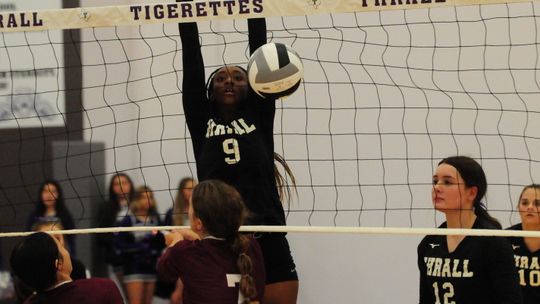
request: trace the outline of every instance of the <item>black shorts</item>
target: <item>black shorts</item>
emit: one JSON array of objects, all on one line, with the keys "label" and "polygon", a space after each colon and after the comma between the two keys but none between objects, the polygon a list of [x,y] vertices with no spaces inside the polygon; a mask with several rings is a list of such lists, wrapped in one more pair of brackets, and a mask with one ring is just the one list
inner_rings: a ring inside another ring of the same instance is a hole
[{"label": "black shorts", "polygon": [[298,281],[298,277],[295,264],[293,260],[288,242],[284,233],[255,233],[254,236],[258,242],[262,250],[264,260],[266,275],[266,284],[289,281]]}]

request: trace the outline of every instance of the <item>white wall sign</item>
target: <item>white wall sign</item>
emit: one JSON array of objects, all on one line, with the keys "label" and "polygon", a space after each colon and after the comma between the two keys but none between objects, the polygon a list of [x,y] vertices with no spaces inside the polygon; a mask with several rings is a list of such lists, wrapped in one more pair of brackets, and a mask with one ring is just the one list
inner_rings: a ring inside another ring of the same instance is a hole
[{"label": "white wall sign", "polygon": [[[63,126],[66,122],[63,115],[65,111],[64,56],[62,31],[56,30],[52,31],[5,33],[0,34],[0,128],[26,128]],[[62,0],[20,1],[14,1],[0,0],[0,11],[18,11],[32,9],[53,9],[62,7]]]}]

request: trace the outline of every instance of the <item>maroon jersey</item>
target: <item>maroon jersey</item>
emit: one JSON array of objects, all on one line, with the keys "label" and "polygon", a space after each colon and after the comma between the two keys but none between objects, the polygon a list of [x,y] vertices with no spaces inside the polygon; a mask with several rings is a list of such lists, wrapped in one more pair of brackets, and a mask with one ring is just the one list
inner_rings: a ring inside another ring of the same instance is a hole
[{"label": "maroon jersey", "polygon": [[124,302],[118,289],[114,282],[108,279],[98,278],[92,278],[90,279],[82,279],[63,284],[51,290],[41,292],[29,298],[25,303],[28,304],[66,304],[70,303],[83,304],[123,304]]},{"label": "maroon jersey", "polygon": [[[207,303],[216,304],[234,304],[239,303],[240,292],[239,287],[240,275],[236,265],[237,257],[232,251],[228,243],[222,240],[208,238],[203,240],[189,241],[181,241],[166,250],[159,260],[157,267],[160,278],[165,281],[176,281],[179,277],[184,284],[183,295],[184,304],[196,303],[201,304]],[[250,237],[250,244],[248,252],[253,264],[252,276],[256,285],[257,295],[252,301],[261,301],[263,295],[265,283],[265,272],[261,250],[256,240]]]}]

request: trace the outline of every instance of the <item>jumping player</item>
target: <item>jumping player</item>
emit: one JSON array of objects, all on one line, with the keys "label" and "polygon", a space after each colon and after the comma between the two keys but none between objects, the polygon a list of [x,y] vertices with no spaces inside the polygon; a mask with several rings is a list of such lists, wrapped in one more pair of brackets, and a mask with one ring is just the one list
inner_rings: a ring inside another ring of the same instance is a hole
[{"label": "jumping player", "polygon": [[[522,303],[522,298],[510,243],[505,238],[495,237],[478,237],[458,235],[441,236],[427,235],[418,246],[418,264],[420,272],[420,303],[492,304],[503,303]],[[439,228],[492,229],[500,229],[501,227],[497,220],[490,216],[481,201],[487,190],[487,181],[482,167],[472,158],[461,156],[444,158],[439,164],[433,177],[432,199],[435,210],[445,213],[446,221]]]},{"label": "jumping player", "polygon": [[[243,198],[249,212],[245,223],[249,225],[286,225],[284,210],[279,195],[278,187],[275,175],[273,131],[275,108],[275,101],[261,98],[249,88],[246,70],[238,66],[223,66],[210,75],[207,86],[197,23],[181,23],[179,28],[183,49],[183,90],[182,94],[184,111],[188,127],[191,135],[199,180],[219,179],[237,188]],[[296,302],[298,290],[298,278],[287,239],[283,233],[265,233],[256,235],[263,252],[267,272],[265,297],[264,302],[268,304],[278,303],[283,304]],[[248,23],[250,52],[254,52],[258,47],[266,43],[266,24],[264,19],[249,19]]]},{"label": "jumping player", "polygon": [[180,278],[183,283],[183,300],[185,304],[194,303],[202,304],[207,303],[259,303],[263,298],[265,281],[264,266],[261,250],[254,238],[239,233],[239,228],[242,224],[244,218],[245,210],[240,194],[232,187],[218,180],[207,180],[196,186],[193,191],[192,201],[188,211],[191,230],[174,231],[167,236],[168,247],[158,261],[157,267],[159,276],[166,281],[175,282]]},{"label": "jumping player", "polygon": [[[521,237],[510,238],[514,252],[515,262],[519,272],[520,284],[522,288],[523,296],[525,304],[540,303],[540,238]],[[521,192],[518,205],[518,209],[521,219],[521,223],[510,227],[511,230],[521,230],[540,231],[540,184],[532,184],[525,187]]]}]

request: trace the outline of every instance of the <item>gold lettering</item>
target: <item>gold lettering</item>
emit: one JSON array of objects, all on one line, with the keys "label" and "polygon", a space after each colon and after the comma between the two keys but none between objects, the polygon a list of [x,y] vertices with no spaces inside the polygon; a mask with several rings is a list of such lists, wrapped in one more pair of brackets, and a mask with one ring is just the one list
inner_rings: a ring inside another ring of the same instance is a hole
[{"label": "gold lettering", "polygon": [[444,277],[451,277],[451,269],[450,265],[451,261],[449,258],[445,258],[444,261],[444,263],[442,269],[441,276]]},{"label": "gold lettering", "polygon": [[466,259],[463,262],[463,272],[462,277],[466,278],[471,277],[473,277],[474,273],[469,271],[468,269],[468,265],[469,261],[470,260]]},{"label": "gold lettering", "polygon": [[531,264],[530,262],[529,269],[534,270],[532,269],[539,270],[540,270],[540,266],[538,261],[538,257],[534,256],[536,257],[532,257]]},{"label": "gold lettering", "polygon": [[225,127],[223,125],[219,124],[217,125],[216,126],[214,131],[214,135],[218,136],[219,135],[224,135],[225,133]]},{"label": "gold lettering", "polygon": [[442,258],[435,258],[435,262],[433,271],[432,276],[440,277],[441,275]]},{"label": "gold lettering", "polygon": [[426,263],[427,271],[427,276],[431,276],[432,274],[432,267],[434,262],[434,258],[432,257],[424,257],[424,262]]},{"label": "gold lettering", "polygon": [[247,124],[241,117],[238,121],[242,127],[243,127],[247,134],[248,134],[255,130],[256,128],[253,124],[249,126]]},{"label": "gold lettering", "polygon": [[215,125],[214,121],[211,119],[210,119],[207,124],[208,124],[206,136],[206,138],[208,138],[214,135],[213,132],[213,128]]},{"label": "gold lettering", "polygon": [[460,264],[460,260],[458,259],[454,259],[454,265],[452,273],[452,277],[460,277],[462,276],[462,272],[458,270]]},{"label": "gold lettering", "polygon": [[234,121],[230,124],[232,125],[234,129],[236,134],[241,135],[242,135],[246,132],[239,126],[238,127],[238,123],[235,121]]},{"label": "gold lettering", "polygon": [[522,256],[521,258],[521,262],[519,266],[519,268],[526,269],[528,268],[528,257],[526,256]]}]

